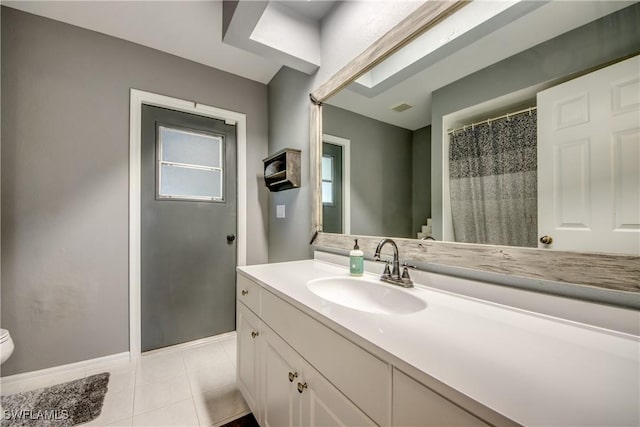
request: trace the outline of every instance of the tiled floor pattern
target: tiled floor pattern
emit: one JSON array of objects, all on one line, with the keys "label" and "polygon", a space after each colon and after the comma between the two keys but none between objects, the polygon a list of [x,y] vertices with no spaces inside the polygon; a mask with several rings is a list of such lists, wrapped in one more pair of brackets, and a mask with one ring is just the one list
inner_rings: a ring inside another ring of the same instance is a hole
[{"label": "tiled floor pattern", "polygon": [[213,342],[187,348],[169,349],[142,356],[137,363],[125,362],[112,363],[80,371],[35,378],[4,386],[1,391],[3,395],[40,388],[103,372],[111,372],[108,389],[101,415],[86,426],[219,426],[250,412],[236,385],[236,338],[234,336]]}]

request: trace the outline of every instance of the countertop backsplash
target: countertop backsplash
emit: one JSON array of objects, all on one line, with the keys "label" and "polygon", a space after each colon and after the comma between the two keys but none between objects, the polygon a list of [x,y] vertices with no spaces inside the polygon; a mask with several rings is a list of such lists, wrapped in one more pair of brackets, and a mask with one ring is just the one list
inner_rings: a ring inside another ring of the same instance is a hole
[{"label": "countertop backsplash", "polygon": [[[620,255],[555,251],[503,246],[494,246],[395,238],[400,254],[400,261],[415,265],[423,270],[452,275],[535,291],[640,310],[640,257]],[[367,259],[372,259],[379,237],[320,233],[314,242],[314,249],[346,255],[351,248],[356,237]],[[383,251],[384,255],[391,256],[390,248],[386,246]]]}]

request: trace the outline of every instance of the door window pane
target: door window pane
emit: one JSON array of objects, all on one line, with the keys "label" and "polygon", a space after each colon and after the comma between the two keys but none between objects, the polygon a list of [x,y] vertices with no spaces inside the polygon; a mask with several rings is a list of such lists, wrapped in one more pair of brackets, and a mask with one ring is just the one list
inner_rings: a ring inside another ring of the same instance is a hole
[{"label": "door window pane", "polygon": [[159,127],[161,146],[161,160],[171,162],[212,167],[221,167],[222,147],[222,138],[217,136],[161,126]]},{"label": "door window pane", "polygon": [[224,137],[201,133],[196,131],[159,126],[157,152],[158,170],[157,195],[159,199],[174,199],[224,201],[224,171],[223,167],[224,151]]},{"label": "door window pane", "polygon": [[323,180],[322,185],[322,202],[325,204],[333,204],[333,183],[331,182],[324,182]]},{"label": "door window pane", "polygon": [[334,165],[334,160],[333,156],[324,155],[322,159],[322,200],[323,204],[333,205],[334,201],[334,175],[333,171]]},{"label": "door window pane", "polygon": [[161,168],[160,195],[169,196],[176,198],[199,198],[222,199],[222,179],[220,170],[210,170],[163,164]]},{"label": "door window pane", "polygon": [[325,181],[332,181],[333,175],[333,157],[327,156],[323,156],[322,161],[322,180]]}]

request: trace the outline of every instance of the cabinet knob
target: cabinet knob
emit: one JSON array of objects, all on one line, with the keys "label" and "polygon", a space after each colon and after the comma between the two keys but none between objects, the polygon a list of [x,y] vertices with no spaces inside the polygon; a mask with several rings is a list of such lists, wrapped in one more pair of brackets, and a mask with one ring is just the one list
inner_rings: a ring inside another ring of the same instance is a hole
[{"label": "cabinet knob", "polygon": [[255,338],[259,335],[259,332],[256,332],[252,331],[251,334],[252,338],[256,339]]},{"label": "cabinet knob", "polygon": [[303,393],[304,390],[308,387],[306,382],[304,383],[300,383],[300,381],[297,385],[297,390],[298,388],[299,393]]},{"label": "cabinet knob", "polygon": [[288,375],[289,381],[292,382],[293,382],[294,379],[298,377],[298,373],[296,372],[289,372]]},{"label": "cabinet knob", "polygon": [[553,242],[553,238],[551,236],[545,235],[540,238],[540,242],[543,244],[547,245],[552,243]]},{"label": "cabinet knob", "polygon": [[248,294],[249,293],[248,290],[244,290],[244,288],[241,292],[242,295],[244,296]]}]

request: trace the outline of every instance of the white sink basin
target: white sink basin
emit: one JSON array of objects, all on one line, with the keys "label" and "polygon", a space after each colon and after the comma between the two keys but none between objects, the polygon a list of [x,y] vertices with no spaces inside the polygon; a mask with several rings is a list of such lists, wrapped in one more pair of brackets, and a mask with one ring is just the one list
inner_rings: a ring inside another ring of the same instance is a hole
[{"label": "white sink basin", "polygon": [[378,314],[411,314],[427,308],[426,302],[414,295],[408,290],[367,278],[337,277],[328,277],[330,278],[317,279],[307,282],[308,289],[318,296],[328,301],[356,310]]}]

